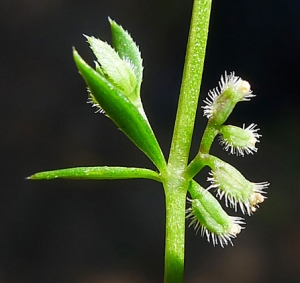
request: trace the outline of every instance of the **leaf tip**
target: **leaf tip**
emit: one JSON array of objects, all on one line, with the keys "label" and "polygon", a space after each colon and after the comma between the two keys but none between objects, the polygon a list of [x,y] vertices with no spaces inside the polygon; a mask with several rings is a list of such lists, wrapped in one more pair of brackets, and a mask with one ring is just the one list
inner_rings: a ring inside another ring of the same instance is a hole
[{"label": "leaf tip", "polygon": [[115,21],[109,16],[108,15],[108,20],[111,26],[114,22],[115,24]]}]

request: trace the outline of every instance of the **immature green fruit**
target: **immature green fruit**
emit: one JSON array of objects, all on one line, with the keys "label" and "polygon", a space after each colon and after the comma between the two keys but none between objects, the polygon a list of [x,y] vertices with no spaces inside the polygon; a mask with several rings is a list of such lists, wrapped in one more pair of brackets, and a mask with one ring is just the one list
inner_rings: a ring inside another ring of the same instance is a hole
[{"label": "immature green fruit", "polygon": [[203,188],[198,184],[192,180],[189,187],[189,191],[192,197],[191,201],[191,207],[187,209],[187,217],[191,217],[191,222],[189,226],[194,225],[195,230],[198,231],[200,228],[201,236],[206,236],[208,241],[212,240],[213,246],[219,243],[222,247],[230,242],[232,245],[232,238],[234,238],[240,233],[242,228],[239,224],[244,224],[243,219],[239,217],[233,217],[228,215],[222,208],[218,201],[208,191]]},{"label": "immature green fruit", "polygon": [[212,121],[217,125],[222,125],[227,119],[233,110],[236,105],[239,101],[248,101],[252,97],[254,97],[250,88],[250,85],[247,81],[243,80],[239,77],[235,76],[234,71],[228,75],[225,71],[225,77],[221,76],[221,79],[219,83],[219,88],[221,89],[216,88],[208,92],[208,97],[203,101],[206,105],[201,107],[204,109],[204,116],[205,116]]},{"label": "immature green fruit", "polygon": [[233,207],[236,211],[238,206],[241,208],[242,213],[250,215],[257,210],[259,204],[263,202],[266,197],[263,195],[266,193],[265,190],[269,186],[269,182],[253,183],[249,181],[236,169],[232,166],[225,162],[211,155],[209,165],[212,169],[211,176],[207,180],[211,182],[211,186],[208,188],[217,188],[217,195],[221,200],[224,196],[226,206]]},{"label": "immature green fruit", "polygon": [[228,125],[224,125],[220,127],[219,132],[221,135],[220,140],[220,144],[223,145],[225,150],[233,154],[244,156],[244,153],[248,154],[252,154],[258,150],[255,145],[259,140],[260,135],[256,132],[260,129],[256,129],[256,124],[252,124],[245,128],[245,123],[242,128],[234,126]]}]

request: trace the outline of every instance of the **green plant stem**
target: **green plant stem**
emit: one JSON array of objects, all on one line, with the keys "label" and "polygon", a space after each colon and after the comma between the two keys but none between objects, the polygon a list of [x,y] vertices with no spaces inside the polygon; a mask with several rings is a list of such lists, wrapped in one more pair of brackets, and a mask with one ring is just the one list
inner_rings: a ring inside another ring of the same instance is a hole
[{"label": "green plant stem", "polygon": [[193,132],[196,113],[198,102],[203,70],[207,39],[211,5],[211,0],[195,0],[192,15],[191,23],[184,68],[177,113],[171,148],[169,159],[169,166],[178,168],[184,170],[188,160]]},{"label": "green plant stem", "polygon": [[184,261],[184,245],[185,223],[186,190],[185,185],[180,179],[176,178],[169,178],[169,182],[164,185],[165,189],[166,203],[166,219],[165,262],[165,274],[164,283],[183,283]]},{"label": "green plant stem", "polygon": [[165,258],[165,283],[182,283],[184,270],[184,245],[185,223],[185,211],[186,193],[188,188],[189,180],[184,178],[184,174],[188,161],[196,113],[198,102],[204,63],[209,24],[211,5],[212,0],[195,0],[193,8],[188,42],[184,68],[177,113],[166,176],[162,176],[166,198],[166,235]]},{"label": "green plant stem", "polygon": [[189,180],[190,180],[200,171],[207,165],[208,165],[208,159],[209,155],[207,154],[202,154],[199,152],[196,156],[191,162],[188,166],[186,171],[185,174],[185,178]]},{"label": "green plant stem", "polygon": [[213,122],[209,121],[204,132],[202,139],[200,144],[199,151],[196,156],[190,163],[187,168],[185,172],[185,178],[189,180],[190,180],[207,165],[208,165],[209,157],[209,152],[212,144],[215,138],[219,131],[219,126],[215,126]]},{"label": "green plant stem", "polygon": [[200,152],[204,154],[208,154],[210,150],[212,144],[216,136],[219,132],[219,126],[215,126],[214,122],[209,121],[204,132],[202,139],[200,144],[199,151]]}]

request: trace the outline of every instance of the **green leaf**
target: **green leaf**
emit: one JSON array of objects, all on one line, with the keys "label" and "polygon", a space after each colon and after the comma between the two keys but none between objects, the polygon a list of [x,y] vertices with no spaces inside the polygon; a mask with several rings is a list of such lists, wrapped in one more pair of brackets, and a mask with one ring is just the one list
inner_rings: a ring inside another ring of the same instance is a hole
[{"label": "green leaf", "polygon": [[130,61],[134,66],[133,72],[134,71],[135,72],[138,84],[138,91],[140,90],[141,82],[142,82],[143,70],[142,60],[140,51],[138,47],[128,32],[122,28],[122,26],[117,24],[115,21],[109,18],[110,25],[111,27],[113,46],[123,60],[130,60]]},{"label": "green leaf", "polygon": [[93,95],[105,112],[115,123],[136,145],[140,149],[144,152],[157,167],[160,171],[165,170],[166,164],[164,157],[154,134],[145,116],[141,114],[137,107],[123,94],[117,89],[103,76],[97,72],[82,59],[74,48],[73,54],[75,62],[81,74]]},{"label": "green leaf", "polygon": [[37,173],[27,178],[31,180],[38,180],[47,179],[45,180],[61,178],[66,179],[74,179],[105,180],[128,179],[140,179],[142,178],[147,179],[151,179],[157,181],[161,181],[158,173],[154,171],[148,169],[140,168],[116,167],[101,166],[103,167],[82,167],[62,169],[42,172]]},{"label": "green leaf", "polygon": [[129,99],[137,100],[138,95],[136,92],[137,79],[132,67],[128,61],[122,60],[118,54],[108,43],[104,42],[99,39],[92,37],[86,36],[91,48],[97,59],[100,64],[102,72],[107,75],[107,78],[120,89],[123,93],[127,95]]}]

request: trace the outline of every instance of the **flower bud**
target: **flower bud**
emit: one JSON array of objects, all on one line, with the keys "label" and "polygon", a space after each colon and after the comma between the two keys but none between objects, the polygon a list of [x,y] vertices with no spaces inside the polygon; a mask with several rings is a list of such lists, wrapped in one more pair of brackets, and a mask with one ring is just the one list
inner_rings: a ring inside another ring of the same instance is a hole
[{"label": "flower bud", "polygon": [[210,181],[212,185],[208,188],[217,188],[217,195],[221,200],[224,196],[225,201],[225,205],[232,207],[236,210],[238,206],[239,206],[243,214],[247,213],[250,215],[257,210],[258,204],[263,202],[266,197],[263,194],[267,193],[264,190],[269,186],[269,182],[253,183],[249,181],[236,169],[232,166],[214,157],[215,159],[214,165],[212,167],[211,177],[208,177],[208,181]]},{"label": "flower bud", "polygon": [[234,72],[230,73],[228,76],[226,71],[225,76],[221,76],[221,79],[219,83],[219,87],[209,91],[208,96],[204,101],[206,105],[201,107],[204,109],[204,115],[209,119],[214,121],[218,125],[222,125],[227,119],[231,113],[235,106],[239,101],[246,101],[250,100],[250,98],[255,96],[250,89],[250,84],[246,81],[237,76],[235,76]]},{"label": "flower bud", "polygon": [[232,238],[235,238],[240,232],[243,228],[238,224],[244,224],[243,219],[239,217],[233,217],[228,215],[222,208],[218,201],[206,190],[201,187],[195,182],[193,182],[189,189],[193,199],[189,200],[191,203],[191,207],[187,209],[187,217],[191,217],[191,222],[188,226],[194,225],[194,229],[198,232],[199,228],[201,232],[201,236],[207,236],[208,243],[211,239],[214,246],[219,243],[222,247],[230,243],[232,246]]},{"label": "flower bud", "polygon": [[256,143],[259,142],[258,138],[262,136],[256,132],[260,129],[255,129],[256,124],[252,124],[245,128],[245,123],[242,128],[234,126],[228,125],[221,126],[219,133],[221,134],[220,139],[220,143],[226,151],[228,151],[233,154],[244,156],[244,153],[248,154],[252,154],[258,150],[255,146]]}]

